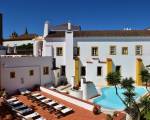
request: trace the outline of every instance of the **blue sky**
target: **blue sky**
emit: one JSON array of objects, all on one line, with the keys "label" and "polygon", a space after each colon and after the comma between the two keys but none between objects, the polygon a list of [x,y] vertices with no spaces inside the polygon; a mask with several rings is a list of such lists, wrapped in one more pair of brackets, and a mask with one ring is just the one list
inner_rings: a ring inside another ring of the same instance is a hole
[{"label": "blue sky", "polygon": [[82,30],[83,29],[90,30],[123,29],[125,27],[130,27],[133,29],[143,29],[150,26],[150,0],[0,0],[0,12],[4,14],[4,37],[8,37],[13,31],[15,31],[20,34],[24,32],[26,27],[27,27],[29,32],[34,33],[42,34],[43,32],[43,25],[46,20],[49,20],[50,23],[55,25],[63,23],[68,21],[69,20],[74,24],[81,25]]}]

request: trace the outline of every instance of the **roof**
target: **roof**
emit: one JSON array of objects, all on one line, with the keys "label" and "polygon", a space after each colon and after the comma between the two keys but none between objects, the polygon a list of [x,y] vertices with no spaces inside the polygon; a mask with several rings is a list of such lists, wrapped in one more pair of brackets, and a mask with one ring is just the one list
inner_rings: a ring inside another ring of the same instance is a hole
[{"label": "roof", "polygon": [[[124,37],[137,36],[150,36],[150,31],[148,30],[100,30],[94,31],[96,30],[91,30],[89,31],[74,31],[74,37],[122,37],[120,36]],[[63,31],[56,31],[54,32],[49,32],[49,33],[47,37],[65,37],[65,32]]]},{"label": "roof", "polygon": [[51,37],[65,37],[65,32],[63,31],[50,31],[48,35],[47,34],[46,38]]},{"label": "roof", "polygon": [[27,40],[31,40],[37,36],[37,34],[23,34],[21,35],[20,35],[16,37],[11,37],[7,39],[3,39],[5,40],[10,41],[16,41]]},{"label": "roof", "polygon": [[[49,29],[51,31],[64,31],[68,30],[68,23],[63,23],[65,24],[62,24],[54,26],[50,26]],[[76,25],[72,25],[71,23],[71,30],[74,31],[80,31],[81,29],[81,27]]]}]

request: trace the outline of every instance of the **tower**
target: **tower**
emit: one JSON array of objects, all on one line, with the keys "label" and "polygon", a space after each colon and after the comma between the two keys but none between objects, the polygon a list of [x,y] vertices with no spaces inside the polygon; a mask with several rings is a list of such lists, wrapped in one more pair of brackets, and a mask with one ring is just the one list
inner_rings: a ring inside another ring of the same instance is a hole
[{"label": "tower", "polygon": [[3,34],[3,20],[1,12],[0,14],[0,46],[2,44]]}]

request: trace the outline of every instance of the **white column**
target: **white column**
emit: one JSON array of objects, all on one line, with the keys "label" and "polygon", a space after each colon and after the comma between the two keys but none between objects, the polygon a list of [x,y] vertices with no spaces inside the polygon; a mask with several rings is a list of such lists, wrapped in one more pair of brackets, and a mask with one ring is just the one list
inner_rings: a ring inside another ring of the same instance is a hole
[{"label": "white column", "polygon": [[44,32],[43,37],[46,37],[48,35],[49,29],[49,22],[47,20],[44,25]]},{"label": "white column", "polygon": [[74,80],[74,76],[72,76],[70,80],[71,86],[73,88],[75,84]]},{"label": "white column", "polygon": [[83,90],[83,87],[85,81],[86,83],[86,79],[85,78],[81,78],[81,90]]},{"label": "white column", "polygon": [[17,54],[16,45],[14,45],[14,54]]},{"label": "white column", "polygon": [[38,56],[39,55],[38,52],[39,52],[38,49],[39,48],[38,44],[39,46],[38,41],[34,40],[33,47],[33,54],[34,56]]},{"label": "white column", "polygon": [[65,34],[65,57],[66,71],[66,76],[69,83],[70,83],[70,80],[73,75],[74,77],[74,66],[73,51],[73,31],[66,31]]},{"label": "white column", "polygon": [[7,53],[10,54],[11,53],[10,48],[11,47],[7,46]]},{"label": "white column", "polygon": [[83,84],[83,99],[86,100],[88,99],[88,97],[87,94],[88,96],[87,89],[87,84]]}]

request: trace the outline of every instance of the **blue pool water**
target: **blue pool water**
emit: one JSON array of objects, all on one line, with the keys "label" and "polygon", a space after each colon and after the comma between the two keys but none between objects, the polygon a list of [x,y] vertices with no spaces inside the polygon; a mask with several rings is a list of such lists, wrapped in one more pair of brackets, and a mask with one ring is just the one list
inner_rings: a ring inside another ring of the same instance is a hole
[{"label": "blue pool water", "polygon": [[[101,89],[102,96],[98,97],[93,100],[93,102],[100,105],[104,108],[113,109],[125,109],[125,106],[118,96],[116,94],[115,87],[105,87]],[[136,99],[145,94],[147,91],[145,88],[141,87],[136,87],[135,90],[136,95],[135,98]],[[118,92],[121,98],[124,99],[124,95],[122,93],[126,90],[119,88],[118,87]]]}]

